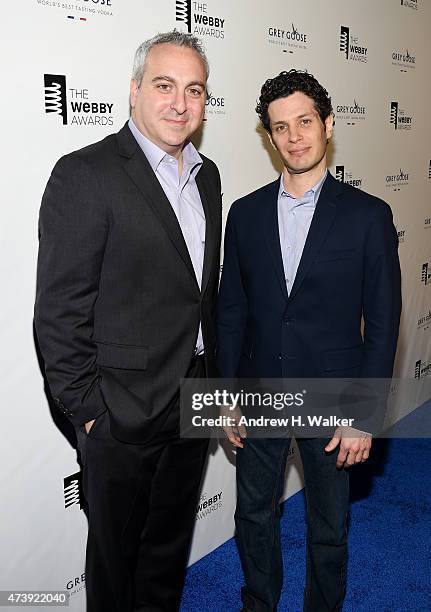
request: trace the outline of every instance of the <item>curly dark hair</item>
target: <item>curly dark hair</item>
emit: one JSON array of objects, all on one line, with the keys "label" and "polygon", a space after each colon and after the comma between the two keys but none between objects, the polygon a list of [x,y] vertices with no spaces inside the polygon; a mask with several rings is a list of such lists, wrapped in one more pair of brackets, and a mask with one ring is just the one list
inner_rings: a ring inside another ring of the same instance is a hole
[{"label": "curly dark hair", "polygon": [[268,111],[268,107],[271,102],[280,98],[286,97],[296,92],[301,92],[313,99],[317,111],[323,123],[329,115],[333,112],[331,100],[326,89],[320,84],[314,76],[306,71],[292,69],[288,71],[283,71],[277,76],[266,81],[261,88],[261,92],[258,103],[256,107],[256,111],[264,128],[269,132],[271,132]]}]

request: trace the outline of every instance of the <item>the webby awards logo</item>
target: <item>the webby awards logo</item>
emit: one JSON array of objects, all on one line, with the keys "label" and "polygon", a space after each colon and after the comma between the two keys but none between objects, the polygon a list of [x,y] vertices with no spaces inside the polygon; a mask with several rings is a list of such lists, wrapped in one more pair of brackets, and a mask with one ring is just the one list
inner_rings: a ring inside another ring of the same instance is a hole
[{"label": "the webby awards logo", "polygon": [[422,283],[427,286],[427,285],[431,285],[431,266],[429,262],[424,262],[421,267],[421,283]]},{"label": "the webby awards logo", "polygon": [[67,477],[63,479],[64,500],[64,504],[66,509],[76,504],[79,508],[82,508],[84,504],[83,502],[82,479],[82,475],[80,471]]},{"label": "the webby awards logo", "polygon": [[113,103],[105,100],[101,101],[93,98],[88,88],[74,87],[67,87],[67,79],[66,75],[53,74],[44,74],[44,102],[45,114],[58,119],[59,123],[63,125],[90,126],[113,126]]},{"label": "the webby awards logo", "polygon": [[206,492],[202,492],[196,511],[196,520],[201,520],[206,518],[212,514],[212,513],[222,509],[223,505],[222,501],[223,491],[220,491],[215,493],[209,494]]},{"label": "the webby awards logo", "polygon": [[429,360],[424,360],[420,359],[415,362],[414,373],[414,378],[417,379],[421,379],[431,375],[431,361]]},{"label": "the webby awards logo", "polygon": [[362,188],[363,179],[359,177],[354,176],[353,172],[346,169],[344,165],[335,165],[335,177],[337,181],[350,185],[357,188]]},{"label": "the webby awards logo", "polygon": [[66,79],[65,75],[44,74],[45,107],[45,112],[48,114],[57,114],[65,126],[67,123],[67,108],[66,85]]},{"label": "the webby awards logo", "polygon": [[224,39],[225,33],[225,23],[226,19],[218,14],[214,15],[213,11],[209,8],[208,3],[192,1],[193,0],[175,0],[175,14],[176,22],[183,24],[186,30],[190,33],[200,37],[209,37],[219,39]]},{"label": "the webby awards logo", "polygon": [[401,108],[398,101],[392,101],[390,104],[390,124],[393,125],[395,130],[411,130],[413,123],[413,116],[406,111],[405,109]]},{"label": "the webby awards logo", "polygon": [[357,35],[351,31],[350,26],[340,26],[339,47],[340,52],[344,55],[346,60],[358,62],[367,63],[368,59],[368,49]]}]

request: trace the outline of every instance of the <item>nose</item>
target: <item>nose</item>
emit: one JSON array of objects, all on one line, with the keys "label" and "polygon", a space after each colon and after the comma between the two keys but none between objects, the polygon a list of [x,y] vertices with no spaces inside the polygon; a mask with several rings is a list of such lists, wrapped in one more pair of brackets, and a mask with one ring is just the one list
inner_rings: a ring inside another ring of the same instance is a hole
[{"label": "nose", "polygon": [[294,143],[298,141],[301,137],[300,131],[298,130],[296,126],[294,126],[290,128],[289,133],[289,140]]},{"label": "nose", "polygon": [[182,115],[187,109],[186,98],[185,91],[181,91],[180,89],[176,89],[174,95],[173,100],[171,104],[171,108],[175,110],[177,114]]}]

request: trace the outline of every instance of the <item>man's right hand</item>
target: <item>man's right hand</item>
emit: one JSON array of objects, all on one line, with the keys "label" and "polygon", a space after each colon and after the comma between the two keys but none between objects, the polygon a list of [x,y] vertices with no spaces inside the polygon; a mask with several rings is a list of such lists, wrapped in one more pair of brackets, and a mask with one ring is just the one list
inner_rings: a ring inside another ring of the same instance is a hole
[{"label": "man's right hand", "polygon": [[94,419],[85,423],[84,425],[87,435],[88,435],[95,421],[95,419]]},{"label": "man's right hand", "polygon": [[244,425],[239,423],[242,416],[242,413],[239,407],[232,408],[224,407],[220,409],[220,415],[229,419],[230,424],[223,427],[226,438],[237,448],[243,448],[244,445],[242,439],[247,437],[246,429]]}]

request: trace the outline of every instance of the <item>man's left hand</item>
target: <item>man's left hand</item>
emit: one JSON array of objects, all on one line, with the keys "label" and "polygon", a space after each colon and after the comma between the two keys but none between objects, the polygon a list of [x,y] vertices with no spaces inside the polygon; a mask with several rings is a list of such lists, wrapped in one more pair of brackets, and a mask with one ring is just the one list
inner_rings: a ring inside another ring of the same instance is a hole
[{"label": "man's left hand", "polygon": [[331,452],[339,445],[340,447],[336,464],[338,468],[348,468],[356,464],[366,461],[369,457],[372,442],[372,438],[370,434],[358,430],[350,427],[338,427],[335,432],[332,438],[325,448],[325,452]]}]

